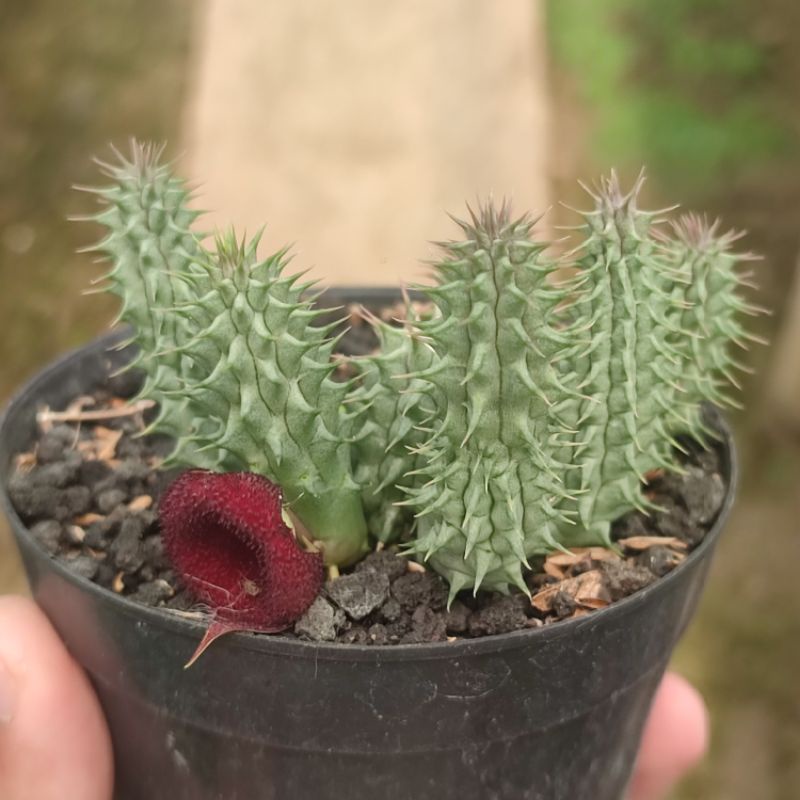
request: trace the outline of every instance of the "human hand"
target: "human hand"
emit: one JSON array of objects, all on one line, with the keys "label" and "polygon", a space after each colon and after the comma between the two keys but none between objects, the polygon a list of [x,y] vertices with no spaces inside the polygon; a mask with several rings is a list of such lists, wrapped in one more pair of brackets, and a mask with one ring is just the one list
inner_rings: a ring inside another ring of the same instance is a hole
[{"label": "human hand", "polygon": [[[111,800],[114,766],[109,735],[98,703],[83,672],[71,658],[46,618],[33,603],[20,597],[0,596],[0,796],[5,800],[59,800]],[[628,800],[659,800],[705,752],[708,734],[708,722],[702,698],[686,681],[674,674],[667,674],[657,693],[644,736]]]},{"label": "human hand", "polygon": [[103,716],[86,676],[69,655],[47,619],[32,602],[21,597],[0,596],[0,797],[4,800],[108,800],[112,797],[113,772],[111,743]]},{"label": "human hand", "polygon": [[709,721],[704,701],[695,688],[676,673],[667,673],[657,691],[645,729],[636,766],[629,790],[629,800],[661,800],[685,773],[703,757],[707,749],[709,736]]}]

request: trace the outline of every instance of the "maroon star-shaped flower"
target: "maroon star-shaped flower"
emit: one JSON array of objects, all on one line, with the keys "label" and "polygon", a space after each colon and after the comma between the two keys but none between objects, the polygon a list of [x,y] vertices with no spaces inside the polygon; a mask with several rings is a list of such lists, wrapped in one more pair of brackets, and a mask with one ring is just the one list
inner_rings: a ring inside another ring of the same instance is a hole
[{"label": "maroon star-shaped flower", "polygon": [[274,633],[290,628],[309,607],[319,592],[324,579],[324,567],[320,554],[303,550],[282,517],[282,496],[280,488],[261,476],[251,473],[218,473],[202,470],[192,470],[182,474],[170,485],[161,499],[159,516],[165,550],[184,584],[195,598],[211,607],[213,617],[206,634],[187,665],[191,665],[216,638],[231,631],[241,630]]}]

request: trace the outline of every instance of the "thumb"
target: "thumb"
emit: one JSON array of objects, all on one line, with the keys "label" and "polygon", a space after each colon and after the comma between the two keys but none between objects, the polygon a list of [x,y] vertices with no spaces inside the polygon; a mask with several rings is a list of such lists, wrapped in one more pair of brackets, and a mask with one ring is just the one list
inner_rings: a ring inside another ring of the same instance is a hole
[{"label": "thumb", "polygon": [[629,790],[629,800],[661,800],[683,775],[701,759],[707,749],[709,734],[709,725],[706,707],[699,693],[684,679],[677,674],[667,672],[656,694],[648,721],[646,725],[636,766]]},{"label": "thumb", "polygon": [[45,616],[33,603],[20,597],[0,596],[0,796],[6,800],[82,798],[80,800],[110,800],[113,782],[112,752],[109,736],[101,710],[85,675],[69,655]]}]

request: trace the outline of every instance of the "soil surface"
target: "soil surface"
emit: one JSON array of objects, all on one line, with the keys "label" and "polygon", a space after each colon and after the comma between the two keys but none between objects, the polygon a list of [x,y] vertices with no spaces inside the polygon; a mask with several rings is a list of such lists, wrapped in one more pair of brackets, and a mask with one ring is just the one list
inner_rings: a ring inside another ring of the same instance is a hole
[{"label": "soil surface", "polygon": [[[323,641],[380,645],[420,643],[491,635],[551,624],[600,609],[643,588],[672,570],[700,543],[716,518],[726,493],[719,452],[686,441],[687,454],[679,455],[686,474],[653,473],[644,493],[661,509],[648,516],[632,511],[612,526],[618,552],[596,547],[554,553],[533,563],[527,580],[531,594],[464,593],[447,609],[448,586],[437,574],[389,549],[374,551],[350,571],[329,582],[293,630],[280,635]],[[40,413],[38,435],[29,452],[18,454],[8,489],[13,504],[41,547],[80,576],[140,603],[206,616],[182,587],[164,553],[158,522],[158,497],[178,472],[158,469],[171,443],[161,436],[140,436],[154,410],[132,399],[140,386],[135,373],[124,373],[62,411]],[[342,342],[348,354],[366,353],[375,345],[368,327],[356,324]]]}]

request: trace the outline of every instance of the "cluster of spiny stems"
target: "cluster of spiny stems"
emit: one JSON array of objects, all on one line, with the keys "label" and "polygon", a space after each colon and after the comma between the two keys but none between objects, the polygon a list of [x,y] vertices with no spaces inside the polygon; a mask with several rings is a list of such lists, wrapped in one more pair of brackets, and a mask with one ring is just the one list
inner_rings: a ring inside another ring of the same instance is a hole
[{"label": "cluster of spiny stems", "polygon": [[198,214],[189,208],[190,194],[153,147],[135,146],[133,156],[103,167],[113,183],[96,191],[103,208],[94,218],[108,233],[95,247],[112,261],[105,285],[122,299],[120,319],[132,325],[139,354],[132,363],[147,375],[142,395],[157,401],[161,410],[152,427],[175,437],[171,461],[218,472],[251,471],[281,487],[287,520],[334,565],[352,564],[368,550],[370,534],[385,543],[400,539],[406,551],[427,562],[450,582],[452,598],[460,589],[527,590],[523,575],[532,558],[559,548],[595,544],[611,546],[610,523],[632,508],[649,509],[640,488],[653,468],[680,470],[674,454],[683,433],[703,442],[715,434],[703,423],[702,403],[732,404],[728,390],[743,367],[729,351],[753,338],[739,323],[739,316],[760,311],[743,299],[738,265],[752,257],[731,251],[737,237],[692,214],[671,221],[638,207],[641,180],[626,194],[614,174],[589,192],[594,207],[582,214],[579,245],[560,257],[534,234],[534,220],[489,204],[460,224],[462,238],[444,243],[431,284],[418,287],[427,304],[396,326],[373,320],[381,348],[370,357],[352,360],[356,377],[344,382],[334,376],[338,325],[321,325],[312,285],[287,272],[286,248],[265,257],[258,254],[259,237],[242,242],[232,233],[217,237],[211,249],[193,228]]}]

